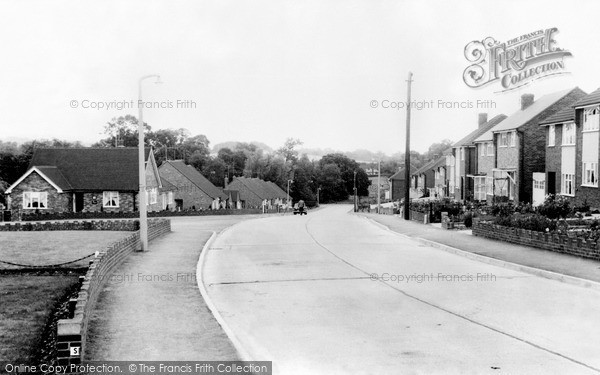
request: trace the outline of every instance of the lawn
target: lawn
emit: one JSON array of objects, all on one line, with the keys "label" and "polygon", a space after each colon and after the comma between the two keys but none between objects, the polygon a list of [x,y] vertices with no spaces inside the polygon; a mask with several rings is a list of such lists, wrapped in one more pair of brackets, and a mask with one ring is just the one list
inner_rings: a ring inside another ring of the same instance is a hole
[{"label": "lawn", "polygon": [[[0,263],[0,361],[6,361],[33,364],[40,356],[39,350],[42,345],[44,329],[54,310],[72,287],[78,283],[78,272],[60,271],[20,272],[18,267]],[[133,233],[130,232],[95,231],[43,231],[38,232],[0,232],[0,260],[20,264],[41,266],[62,263],[77,259],[103,249],[115,242]],[[89,263],[89,258],[65,267],[74,268],[86,267]]]},{"label": "lawn", "polygon": [[0,274],[0,361],[9,361],[13,363],[35,364],[35,360],[39,355],[39,350],[45,325],[58,302],[72,286],[78,283],[78,275],[62,275],[42,276],[27,274]]},{"label": "lawn", "polygon": [[[106,248],[112,243],[132,234],[132,232],[102,231],[29,231],[25,232],[0,232],[0,261],[39,266],[55,264],[66,262],[80,258]],[[88,266],[89,258],[67,266],[71,267],[79,267]],[[18,268],[0,262],[0,269]]]}]

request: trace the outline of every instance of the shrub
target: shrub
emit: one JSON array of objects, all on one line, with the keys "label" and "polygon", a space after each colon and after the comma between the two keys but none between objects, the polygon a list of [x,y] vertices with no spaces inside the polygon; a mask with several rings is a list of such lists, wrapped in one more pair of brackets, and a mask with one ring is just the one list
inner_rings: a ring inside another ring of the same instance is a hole
[{"label": "shrub", "polygon": [[472,227],[474,214],[472,212],[468,212],[464,214],[464,224],[466,228],[470,228]]},{"label": "shrub", "polygon": [[556,230],[557,222],[542,215],[536,214],[529,214],[525,215],[519,214],[515,214],[511,216],[499,216],[494,220],[494,224],[510,227],[522,228],[523,229],[541,232],[553,232]]},{"label": "shrub", "polygon": [[571,212],[570,203],[568,199],[561,195],[548,194],[546,197],[544,202],[538,209],[539,214],[543,215],[551,219],[565,218]]}]

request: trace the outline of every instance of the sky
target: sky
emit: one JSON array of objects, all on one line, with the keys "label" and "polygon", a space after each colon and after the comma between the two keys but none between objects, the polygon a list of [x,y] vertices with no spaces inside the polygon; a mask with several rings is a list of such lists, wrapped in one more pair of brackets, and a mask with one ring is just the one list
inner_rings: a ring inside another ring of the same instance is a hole
[{"label": "sky", "polygon": [[[103,138],[104,125],[114,117],[130,114],[138,116],[138,80],[144,75],[159,74],[163,83],[157,86],[152,78],[142,81],[143,99],[151,103],[144,110],[144,121],[154,128],[188,128],[192,134],[206,134],[212,145],[226,141],[261,141],[276,149],[289,137],[302,139],[306,148],[328,148],[343,151],[362,149],[391,154],[405,150],[406,108],[390,108],[392,103],[407,101],[407,73],[413,72],[412,100],[434,102],[433,108],[413,109],[411,120],[411,148],[424,152],[430,144],[445,139],[456,141],[477,127],[477,113],[486,112],[490,118],[500,113],[513,114],[519,107],[520,94],[533,93],[538,98],[551,92],[577,86],[589,93],[600,86],[596,41],[600,33],[600,1],[560,1],[416,1],[338,0],[298,1],[278,0],[230,1],[0,1],[0,140],[54,138],[82,141],[89,144]],[[554,39],[559,47],[571,52],[573,56],[565,59],[566,74],[539,80],[517,90],[502,93],[498,83],[476,89],[466,86],[462,74],[470,64],[463,53],[468,42],[492,36],[501,43],[531,32],[554,27],[559,30]],[[455,102],[473,104],[473,108],[456,108]],[[476,108],[478,100],[489,105]]]}]

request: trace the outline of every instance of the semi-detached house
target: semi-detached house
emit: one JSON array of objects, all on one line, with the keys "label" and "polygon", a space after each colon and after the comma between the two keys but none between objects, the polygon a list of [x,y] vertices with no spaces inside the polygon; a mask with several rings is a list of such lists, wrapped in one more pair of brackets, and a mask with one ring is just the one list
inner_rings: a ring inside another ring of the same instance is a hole
[{"label": "semi-detached house", "polygon": [[[539,126],[541,122],[563,109],[572,105],[587,94],[580,89],[576,87],[546,95],[536,101],[532,94],[522,94],[521,99],[521,109],[511,115],[491,129],[493,143],[495,155],[494,166],[487,177],[493,177],[486,180],[494,185],[487,191],[493,192],[494,196],[516,202],[531,202],[535,204],[542,203],[544,196],[544,190],[539,187],[545,184],[546,160],[546,140],[545,129]],[[485,134],[480,139],[476,139],[474,143],[482,143]]]}]

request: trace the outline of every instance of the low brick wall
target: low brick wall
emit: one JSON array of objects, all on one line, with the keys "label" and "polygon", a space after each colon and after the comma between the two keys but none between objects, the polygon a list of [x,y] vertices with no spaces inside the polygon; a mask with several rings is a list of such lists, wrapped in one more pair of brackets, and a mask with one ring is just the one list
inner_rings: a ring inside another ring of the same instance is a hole
[{"label": "low brick wall", "polygon": [[92,220],[90,221],[63,221],[43,222],[5,223],[4,225],[0,225],[0,231],[43,231],[88,230],[121,231],[135,231],[139,230],[139,220]]},{"label": "low brick wall", "polygon": [[[88,271],[82,279],[82,283],[74,309],[74,313],[72,319],[62,319],[58,321],[56,346],[58,354],[58,364],[66,366],[81,363],[85,347],[89,318],[100,291],[106,280],[108,280],[114,268],[133,252],[141,248],[139,232],[136,232],[113,244],[100,253],[90,264]],[[171,224],[169,219],[151,219],[149,222],[148,235],[151,240],[171,231]]]},{"label": "low brick wall", "polygon": [[417,221],[421,223],[424,223],[424,219],[427,214],[428,216],[428,214],[416,211],[410,210],[410,219],[414,221]]},{"label": "low brick wall", "polygon": [[530,246],[546,250],[569,254],[585,258],[600,260],[600,243],[585,240],[581,238],[570,237],[565,235],[553,234],[497,225],[486,222],[474,222],[472,230],[473,235],[504,241],[521,245]]}]

